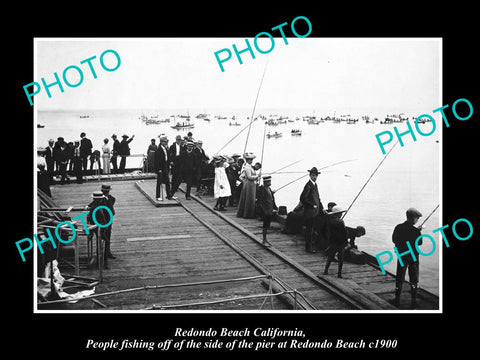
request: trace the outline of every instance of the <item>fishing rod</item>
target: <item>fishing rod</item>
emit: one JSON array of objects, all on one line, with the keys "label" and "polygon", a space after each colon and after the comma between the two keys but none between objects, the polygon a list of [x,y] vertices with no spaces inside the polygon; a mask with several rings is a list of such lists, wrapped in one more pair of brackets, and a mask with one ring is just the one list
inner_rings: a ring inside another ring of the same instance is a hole
[{"label": "fishing rod", "polygon": [[[283,167],[272,172],[266,174],[272,174],[279,173],[280,171],[285,169],[286,168],[296,164],[302,161],[304,159],[299,159],[301,160],[298,160]],[[298,173],[300,173],[299,171]]]},{"label": "fishing rod", "polygon": [[422,224],[417,227],[419,228],[420,230],[427,221],[439,207],[439,203],[433,210],[425,219],[422,223]]},{"label": "fishing rod", "polygon": [[349,207],[347,209],[343,214],[341,218],[342,219],[344,218],[352,206],[363,190],[376,172],[398,143],[398,139],[397,141],[387,153],[383,158],[370,176],[360,190],[353,200]]},{"label": "fishing rod", "polygon": [[[282,186],[274,191],[274,192],[278,192],[278,191],[295,182],[309,175],[308,173]],[[327,168],[333,166],[343,163],[354,161],[357,159],[349,159],[351,160],[346,160],[334,163],[323,167],[317,170],[322,170]]]},{"label": "fishing rod", "polygon": [[253,122],[253,118],[257,102],[260,91],[263,81],[265,73],[267,68],[268,62],[268,60],[267,59],[263,73],[259,87],[257,93],[254,105],[252,112],[250,124],[249,124],[247,136],[243,153],[247,152],[246,151],[247,146],[249,138],[250,131],[252,122]]},{"label": "fishing rod", "polygon": [[263,141],[262,146],[261,159],[260,163],[262,164],[262,168],[261,166],[259,173],[258,178],[259,180],[261,177],[263,165],[263,158],[264,152],[265,140],[266,136],[265,136],[267,124],[265,122],[264,128]]},{"label": "fishing rod", "polygon": [[[250,126],[250,123],[243,128],[232,138],[216,152],[215,155],[216,155],[222,150],[236,138],[244,131]],[[255,121],[256,121],[256,119],[252,120]]]}]

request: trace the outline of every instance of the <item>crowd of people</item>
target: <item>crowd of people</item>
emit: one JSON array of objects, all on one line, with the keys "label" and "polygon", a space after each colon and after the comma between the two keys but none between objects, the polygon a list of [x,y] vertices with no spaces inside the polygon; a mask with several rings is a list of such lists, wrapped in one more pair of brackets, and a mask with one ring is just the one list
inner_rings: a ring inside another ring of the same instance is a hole
[{"label": "crowd of people", "polygon": [[[248,152],[242,155],[235,153],[230,156],[218,155],[209,158],[203,148],[203,141],[193,139],[193,135],[190,131],[186,136],[177,135],[173,144],[169,145],[169,138],[163,134],[159,135],[159,145],[153,138],[147,149],[147,155],[144,162],[144,171],[156,172],[156,197],[158,201],[176,199],[175,195],[181,183],[186,183],[185,199],[191,201],[191,188],[196,187],[196,194],[200,199],[202,194],[209,193],[217,200],[213,210],[225,211],[227,207],[236,207],[236,216],[249,219],[262,218],[262,229],[263,245],[272,246],[267,239],[267,232],[275,215],[279,210],[275,202],[274,192],[271,188],[272,180],[271,176],[259,176],[262,165],[257,161],[254,165],[255,154]],[[314,167],[308,171],[310,177],[299,197],[299,204],[287,215],[284,233],[303,233],[305,237],[305,251],[311,254],[323,249],[327,255],[323,275],[327,275],[332,262],[338,263],[337,276],[341,278],[345,254],[350,257],[351,262],[364,262],[361,254],[355,258],[348,250],[357,249],[355,238],[365,235],[366,231],[363,226],[347,227],[341,217],[345,211],[332,201],[325,209],[321,201],[316,181],[320,172]],[[60,176],[60,184],[67,180],[67,166],[77,177],[77,182],[82,183],[82,172],[87,170],[89,159],[91,171],[96,163],[101,170],[100,158],[103,160],[103,172],[108,174],[112,165],[112,172],[125,172],[125,159],[130,153],[129,144],[135,136],[123,135],[120,143],[116,136],[112,134],[113,148],[108,147],[109,140],[105,138],[101,156],[98,151],[92,151],[93,145],[83,132],[79,140],[67,144],[61,136],[56,141],[50,140],[47,148],[39,150],[39,156],[46,161],[38,160],[38,169],[46,174],[46,181],[38,183],[39,189],[43,187],[50,196],[48,186],[54,175]],[[397,268],[396,296],[393,302],[397,306],[406,269],[408,267],[412,289],[412,305],[415,301],[418,278],[418,262]],[[416,236],[419,231],[411,229],[421,215],[416,209],[408,209],[407,214],[407,221],[394,232],[394,243],[398,246],[406,242],[397,235],[407,228]],[[109,185],[102,192],[94,193],[91,208],[106,203],[113,212],[114,198],[109,195]],[[110,250],[111,226],[102,233],[107,245],[105,259],[114,258]],[[120,165],[117,169],[117,157],[121,157]]]},{"label": "crowd of people", "polygon": [[[39,170],[44,172],[48,184],[52,184],[54,180],[58,180],[62,184],[70,181],[69,174],[73,175],[76,179],[76,183],[82,183],[84,175],[89,171],[94,171],[105,174],[125,172],[126,161],[126,157],[130,155],[129,143],[134,139],[134,136],[122,135],[122,140],[119,141],[116,134],[111,135],[112,142],[112,146],[109,145],[109,138],[104,138],[101,150],[94,150],[92,141],[86,137],[86,132],[81,132],[79,140],[70,141],[67,143],[63,137],[58,137],[56,141],[53,139],[48,139],[48,145],[37,149],[38,156],[37,161],[37,166]],[[120,162],[118,165],[118,158],[120,158]]]}]

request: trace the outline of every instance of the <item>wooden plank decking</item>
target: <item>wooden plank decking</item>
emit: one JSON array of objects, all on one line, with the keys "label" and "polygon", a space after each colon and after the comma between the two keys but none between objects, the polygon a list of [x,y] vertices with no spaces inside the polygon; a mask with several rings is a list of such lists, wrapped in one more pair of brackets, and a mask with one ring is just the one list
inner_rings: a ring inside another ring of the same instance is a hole
[{"label": "wooden plank decking", "polygon": [[[249,263],[218,237],[180,206],[156,207],[145,195],[153,189],[155,180],[144,180],[145,185],[143,194],[133,180],[113,183],[111,192],[117,199],[115,208],[116,212],[112,233],[112,251],[118,258],[109,261],[110,269],[103,272],[104,281],[96,287],[96,293],[100,293],[150,285],[173,284],[236,278],[261,275],[260,271]],[[157,305],[164,305],[266,293],[266,289],[259,280],[244,282],[216,284],[134,292],[99,298],[109,309],[142,309]],[[343,271],[344,279],[336,279],[336,267],[334,263],[326,280],[348,288],[367,299],[376,300],[380,303],[393,297],[394,281],[392,277],[384,275],[370,265],[357,265],[346,263]],[[335,310],[353,309],[350,305],[306,282],[302,285],[298,277],[287,264],[279,262],[266,253],[250,248],[264,261],[264,265],[293,285],[315,303],[318,309]],[[303,237],[299,235],[285,235],[280,232],[282,225],[273,222],[269,234],[269,240],[277,251],[284,253],[315,274],[322,272],[326,256],[321,253],[309,254],[304,251]],[[101,182],[89,182],[84,184],[52,185],[52,200],[59,206],[83,206],[90,202],[93,191],[99,189]],[[232,226],[194,200],[187,201],[180,195],[179,201],[192,208],[217,229],[233,240],[240,239],[239,231],[232,230]],[[258,310],[265,300],[259,299],[236,301],[201,307],[194,309],[246,310]],[[261,221],[236,218],[236,209],[228,208],[223,214],[257,236],[261,237]],[[76,304],[63,304],[60,309],[99,309],[98,305],[88,301],[81,301]],[[438,309],[438,297],[432,299],[425,301],[419,298],[419,309]],[[410,298],[407,286],[402,298],[401,308],[408,308]],[[276,298],[273,303],[275,309],[288,309],[287,305]],[[95,276],[95,269],[83,269],[80,275]],[[213,208],[214,199],[203,196],[201,200]]]}]

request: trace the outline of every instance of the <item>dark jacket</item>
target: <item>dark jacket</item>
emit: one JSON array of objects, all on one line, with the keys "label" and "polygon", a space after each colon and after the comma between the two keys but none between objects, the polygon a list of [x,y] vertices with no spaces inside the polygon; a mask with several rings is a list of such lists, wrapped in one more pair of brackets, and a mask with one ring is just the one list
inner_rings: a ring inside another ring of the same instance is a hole
[{"label": "dark jacket", "polygon": [[116,139],[113,143],[112,155],[115,156],[119,155],[120,149],[120,143],[118,139]]},{"label": "dark jacket", "polygon": [[180,157],[181,165],[181,170],[183,174],[187,174],[192,173],[195,171],[197,164],[197,158],[193,150],[191,152],[185,151],[181,154],[181,159]]},{"label": "dark jacket", "polygon": [[[130,149],[128,145],[133,139],[134,138],[130,138],[129,140],[124,139],[120,142],[119,146],[118,155],[122,156],[126,156],[130,155]],[[115,143],[114,146],[115,148]]]},{"label": "dark jacket", "polygon": [[[168,173],[168,166],[170,162],[170,156],[168,150],[165,153],[163,146],[159,145],[155,153],[154,161],[154,165],[155,171],[158,173],[161,169],[162,171],[163,172]],[[165,156],[166,153],[166,158]]]},{"label": "dark jacket", "polygon": [[106,195],[106,198],[104,200],[106,206],[111,210],[113,216],[114,215],[115,215],[114,205],[116,200],[117,199],[113,196],[109,194],[110,195]]},{"label": "dark jacket", "polygon": [[257,211],[260,216],[272,216],[274,210],[278,210],[272,190],[268,187],[262,186],[258,187],[256,195],[257,197]]},{"label": "dark jacket", "polygon": [[85,137],[80,140],[80,155],[81,157],[85,157],[92,154],[92,150],[93,146],[91,140]]},{"label": "dark jacket", "polygon": [[[397,249],[399,254],[401,254],[409,250],[407,244],[408,241],[413,251],[418,262],[418,253],[416,249],[415,242],[418,237],[422,234],[419,229],[407,221],[397,225],[394,229],[392,236],[392,240],[395,245]],[[412,255],[406,254],[402,258],[402,262],[409,262],[413,261]],[[422,245],[422,239],[420,239],[417,245]]]},{"label": "dark jacket", "polygon": [[[315,185],[309,180],[305,186],[300,196],[300,203],[304,205],[304,215],[306,219],[312,218],[319,214],[319,212],[323,210],[323,206],[320,200],[317,185]],[[314,207],[316,204],[316,208]]]},{"label": "dark jacket", "polygon": [[344,247],[348,244],[348,233],[343,220],[337,217],[331,215],[327,215],[328,220],[327,225],[327,233],[328,233],[327,237],[329,240],[329,244],[330,248],[335,249],[340,249]]},{"label": "dark jacket", "polygon": [[[87,223],[90,224],[95,224],[95,223],[92,216],[93,212],[97,207],[102,206],[108,206],[107,202],[103,199],[95,199],[88,205],[89,211],[89,212],[87,216]],[[97,223],[102,225],[106,225],[110,220],[109,214],[107,212],[103,207],[95,212],[95,218]]]}]

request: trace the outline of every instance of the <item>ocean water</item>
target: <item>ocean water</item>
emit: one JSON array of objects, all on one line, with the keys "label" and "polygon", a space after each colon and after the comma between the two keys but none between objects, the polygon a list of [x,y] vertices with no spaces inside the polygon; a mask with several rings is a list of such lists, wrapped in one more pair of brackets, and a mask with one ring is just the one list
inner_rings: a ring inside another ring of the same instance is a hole
[{"label": "ocean water", "polygon": [[[423,137],[416,134],[416,141],[409,135],[403,136],[404,146],[398,143],[372,177],[374,171],[384,157],[374,135],[382,131],[393,131],[393,125],[365,124],[360,116],[365,115],[383,120],[386,114],[351,110],[344,112],[360,120],[355,124],[325,122],[317,125],[310,125],[301,118],[310,114],[318,117],[334,115],[334,111],[315,111],[311,109],[256,109],[254,116],[263,115],[268,119],[271,115],[286,116],[295,121],[273,127],[265,125],[263,119],[253,122],[249,133],[248,126],[252,113],[252,109],[133,109],[126,110],[38,111],[36,117],[38,123],[46,126],[37,130],[37,146],[46,146],[49,138],[64,137],[67,142],[80,139],[80,133],[85,132],[92,141],[95,149],[101,150],[104,138],[108,138],[111,147],[111,136],[114,132],[120,139],[123,134],[136,136],[130,144],[131,154],[145,154],[152,138],[158,143],[158,135],[166,134],[172,143],[177,134],[185,135],[188,131],[192,131],[194,138],[202,140],[207,155],[241,153],[245,150],[256,153],[256,160],[263,163],[262,173],[272,173],[272,189],[277,189],[291,182],[275,194],[277,205],[286,205],[289,212],[298,203],[300,194],[308,178],[307,171],[313,167],[324,168],[317,179],[321,200],[325,207],[331,200],[344,208],[352,207],[344,219],[347,226],[363,225],[368,233],[356,241],[359,248],[373,255],[386,250],[393,251],[391,236],[395,225],[404,221],[406,208],[415,207],[424,214],[420,222],[440,203],[441,181],[441,135],[438,128],[431,136]],[[420,258],[420,286],[435,293],[439,293],[439,245],[432,255]],[[436,240],[437,245],[442,244],[438,234],[432,234],[432,230],[441,226],[440,207],[427,222],[422,233],[432,235]],[[142,114],[172,119],[170,123],[147,125],[138,118]],[[182,121],[180,114],[191,116],[191,123],[195,125],[193,129],[177,130],[170,128],[178,121]],[[129,158],[126,167],[140,167],[141,158]],[[282,138],[264,138],[264,133],[282,132]],[[419,109],[406,109],[405,114],[410,117],[420,114]],[[211,122],[194,118],[199,113],[206,113]],[[429,253],[433,245],[425,241],[421,251]],[[302,129],[302,136],[290,136],[291,129]],[[432,125],[428,123],[421,125],[424,133],[429,133]],[[385,269],[395,273],[395,264],[393,260]],[[406,130],[405,122],[398,125],[399,131]],[[395,141],[385,146],[387,151],[392,147]],[[216,119],[217,115],[226,116],[228,119]],[[241,126],[229,126],[234,120]],[[274,171],[291,164],[279,172]],[[370,177],[368,184],[361,190]],[[89,118],[79,118],[85,115]]]}]

